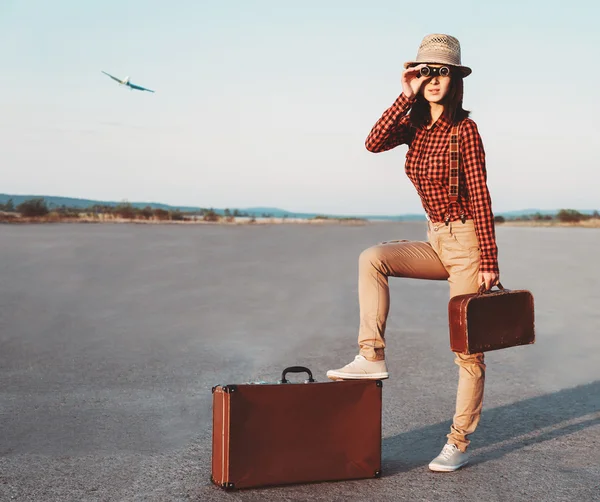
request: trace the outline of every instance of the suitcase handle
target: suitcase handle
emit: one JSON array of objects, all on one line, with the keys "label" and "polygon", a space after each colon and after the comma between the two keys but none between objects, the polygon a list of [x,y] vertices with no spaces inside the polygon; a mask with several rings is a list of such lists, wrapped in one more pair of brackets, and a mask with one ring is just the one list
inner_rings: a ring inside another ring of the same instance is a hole
[{"label": "suitcase handle", "polygon": [[286,378],[286,373],[300,373],[304,372],[308,373],[309,379],[305,383],[311,382],[315,382],[312,373],[308,368],[301,366],[293,366],[287,368],[283,370],[281,379],[279,383],[290,383]]},{"label": "suitcase handle", "polygon": [[[479,295],[488,293],[492,292],[493,285],[489,290],[485,290],[485,285],[484,283],[480,285],[480,286],[477,293]],[[498,290],[505,290],[505,289],[499,281],[496,285],[498,288]]]}]

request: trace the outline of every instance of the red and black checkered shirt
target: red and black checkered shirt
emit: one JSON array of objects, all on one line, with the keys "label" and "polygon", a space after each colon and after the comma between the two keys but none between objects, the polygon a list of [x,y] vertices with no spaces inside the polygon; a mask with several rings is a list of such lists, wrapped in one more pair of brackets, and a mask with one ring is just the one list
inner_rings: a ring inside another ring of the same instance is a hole
[{"label": "red and black checkered shirt", "polygon": [[491,199],[488,189],[484,147],[475,122],[469,118],[461,121],[459,140],[460,155],[459,208],[456,204],[448,208],[449,172],[449,143],[452,124],[443,114],[430,129],[411,127],[408,112],[414,101],[401,94],[390,108],[386,110],[374,126],[366,140],[366,148],[372,152],[383,152],[402,144],[408,144],[409,148],[406,157],[405,171],[417,190],[428,218],[433,222],[443,222],[449,209],[450,221],[461,220],[461,207],[467,220],[473,218],[481,252],[480,271],[485,272],[499,272],[498,263],[498,253],[495,237],[494,217],[491,205]]}]

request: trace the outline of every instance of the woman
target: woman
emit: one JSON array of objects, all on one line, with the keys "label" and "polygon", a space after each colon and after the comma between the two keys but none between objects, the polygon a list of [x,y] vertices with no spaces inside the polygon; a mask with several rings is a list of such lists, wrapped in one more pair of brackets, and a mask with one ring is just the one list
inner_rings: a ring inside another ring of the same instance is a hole
[{"label": "woman", "polygon": [[[451,296],[476,292],[481,284],[488,290],[499,281],[499,274],[491,200],[487,186],[484,148],[476,125],[462,105],[463,79],[471,73],[471,69],[462,65],[459,40],[448,35],[434,34],[423,38],[415,61],[405,63],[402,78],[402,93],[376,123],[365,141],[370,152],[382,152],[408,143],[405,171],[417,190],[428,219],[428,242],[392,241],[371,247],[362,252],[359,259],[359,302],[360,306],[359,353],[352,362],[340,369],[326,372],[329,379],[384,379],[389,377],[384,357],[386,321],[389,309],[388,276],[442,280],[448,280]],[[455,416],[443,450],[429,465],[430,470],[447,472],[456,470],[468,462],[468,435],[474,432],[480,419],[483,397],[485,370],[483,353],[467,355],[455,353],[455,362],[460,367]],[[450,198],[450,141],[453,131],[458,137],[460,166],[457,197]]]}]

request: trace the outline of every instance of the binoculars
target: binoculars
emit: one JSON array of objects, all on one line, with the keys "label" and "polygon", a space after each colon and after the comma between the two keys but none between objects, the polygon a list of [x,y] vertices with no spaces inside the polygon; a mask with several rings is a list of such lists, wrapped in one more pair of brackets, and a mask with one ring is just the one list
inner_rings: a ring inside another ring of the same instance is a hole
[{"label": "binoculars", "polygon": [[434,67],[426,66],[421,68],[416,78],[424,77],[445,76],[449,76],[451,72],[449,67],[445,66],[439,67],[440,68]]}]

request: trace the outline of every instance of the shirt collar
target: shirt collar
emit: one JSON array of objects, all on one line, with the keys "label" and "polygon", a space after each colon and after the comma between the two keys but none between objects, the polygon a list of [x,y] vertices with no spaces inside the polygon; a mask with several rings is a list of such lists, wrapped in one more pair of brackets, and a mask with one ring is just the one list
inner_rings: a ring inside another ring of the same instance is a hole
[{"label": "shirt collar", "polygon": [[432,126],[430,130],[435,130],[440,129],[444,132],[451,130],[452,124],[445,114],[442,114],[436,121]]}]

